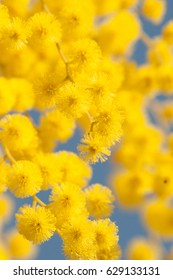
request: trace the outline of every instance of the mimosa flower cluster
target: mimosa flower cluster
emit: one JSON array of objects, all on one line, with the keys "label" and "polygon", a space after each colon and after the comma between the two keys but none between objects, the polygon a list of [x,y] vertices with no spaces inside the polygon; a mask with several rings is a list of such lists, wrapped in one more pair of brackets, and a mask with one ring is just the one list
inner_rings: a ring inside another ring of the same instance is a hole
[{"label": "mimosa flower cluster", "polygon": [[[95,163],[99,161],[105,161],[110,154],[110,148],[120,139],[122,132],[123,115],[116,99],[116,93],[122,79],[116,65],[110,60],[104,58],[100,46],[93,38],[93,23],[95,16],[95,4],[90,1],[85,5],[77,1],[67,1],[55,4],[55,1],[18,1],[14,3],[10,1],[4,1],[0,6],[0,64],[1,73],[0,84],[1,114],[0,125],[0,139],[3,151],[1,166],[2,181],[0,187],[1,194],[8,189],[16,198],[24,199],[30,197],[32,198],[32,203],[23,205],[16,214],[16,224],[19,234],[34,244],[41,244],[56,234],[62,237],[64,255],[69,259],[117,259],[120,255],[120,249],[118,243],[118,229],[116,224],[109,219],[113,209],[114,196],[109,188],[100,184],[93,184],[88,186],[92,173],[89,163]],[[66,151],[58,150],[57,145],[68,141],[73,135],[75,130],[79,125],[82,130],[81,144],[78,144],[79,155]],[[39,199],[39,191],[51,191],[48,205]],[[38,112],[38,125],[32,118],[32,111]],[[117,73],[116,85],[112,83],[114,76],[114,68]]]},{"label": "mimosa flower cluster", "polygon": [[[31,258],[33,244],[40,244],[49,240],[53,235],[58,234],[62,240],[62,250],[66,258],[79,260],[116,259],[121,258],[121,250],[119,245],[118,226],[110,219],[114,209],[114,200],[126,207],[136,207],[142,209],[142,217],[148,230],[162,237],[173,238],[173,211],[170,201],[173,193],[172,174],[172,157],[173,137],[169,134],[169,125],[173,117],[171,104],[158,105],[157,96],[160,91],[166,96],[171,96],[173,89],[173,21],[166,23],[159,37],[151,38],[143,31],[141,16],[153,24],[160,24],[166,12],[166,1],[162,0],[90,0],[86,1],[74,0],[57,1],[53,0],[39,0],[35,1],[23,0],[2,0],[0,6],[0,140],[3,152],[0,160],[0,191],[3,200],[4,192],[8,190],[14,197],[23,199],[24,203],[15,215],[17,232],[12,243],[13,252],[5,258]],[[122,165],[122,170],[116,172],[112,180],[112,189],[100,183],[90,183],[92,176],[92,164],[108,160],[114,147],[113,161]],[[137,239],[128,249],[129,258],[155,259],[163,255],[160,243],[150,247],[150,240]],[[147,55],[145,64],[137,65],[132,57],[136,43],[140,40],[147,46]],[[76,143],[77,153],[61,150],[59,144],[68,143],[79,127],[81,132],[81,143]],[[157,126],[153,125],[147,113],[152,102],[151,109],[157,121]],[[38,194],[42,191],[49,192],[48,204],[41,200]],[[17,244],[26,241],[26,252],[20,253]],[[31,204],[25,204],[25,198],[30,198]],[[138,255],[142,251],[144,255]],[[57,247],[57,252],[61,249]]]}]

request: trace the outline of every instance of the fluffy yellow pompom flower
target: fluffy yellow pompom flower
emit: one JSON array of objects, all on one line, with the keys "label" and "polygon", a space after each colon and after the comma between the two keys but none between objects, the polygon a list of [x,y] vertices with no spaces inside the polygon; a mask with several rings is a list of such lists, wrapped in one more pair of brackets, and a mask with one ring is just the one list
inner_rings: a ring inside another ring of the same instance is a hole
[{"label": "fluffy yellow pompom flower", "polygon": [[88,260],[95,259],[94,235],[94,231],[92,229],[92,225],[91,221],[88,220],[80,217],[75,217],[69,222],[64,224],[62,228],[60,233],[63,240],[64,247],[63,248],[65,254],[68,258],[73,259],[81,259]]},{"label": "fluffy yellow pompom flower", "polygon": [[0,193],[4,192],[5,191],[6,191],[7,180],[7,176],[9,169],[9,165],[5,164],[5,163],[1,158],[0,160]]},{"label": "fluffy yellow pompom flower", "polygon": [[43,140],[47,137],[51,138],[54,141],[66,142],[72,136],[74,132],[75,126],[75,122],[71,119],[68,118],[57,109],[56,109],[46,113],[45,115],[41,116],[40,122],[39,133],[39,134]]},{"label": "fluffy yellow pompom flower", "polygon": [[41,190],[42,182],[42,176],[40,170],[38,166],[32,162],[24,160],[20,160],[13,164],[10,171],[9,170],[8,179],[8,186],[11,192],[17,197],[23,198],[35,195],[35,194]]},{"label": "fluffy yellow pompom flower", "polygon": [[100,260],[116,260],[120,259],[121,255],[121,250],[119,245],[117,244],[113,245],[113,246],[109,248],[99,249],[97,252],[97,259]]},{"label": "fluffy yellow pompom flower", "polygon": [[29,110],[33,107],[34,103],[34,95],[31,83],[27,80],[22,78],[13,78],[8,80],[11,87],[13,94],[13,95],[15,98],[15,103],[13,107],[13,110],[18,112],[22,112],[28,110]]},{"label": "fluffy yellow pompom flower", "polygon": [[62,112],[66,117],[74,119],[79,118],[86,112],[88,111],[90,102],[89,101],[89,97],[86,90],[83,88],[69,81],[68,81],[60,87],[59,90],[58,94],[56,98],[56,103],[60,112]]},{"label": "fluffy yellow pompom flower", "polygon": [[110,85],[108,87],[112,89],[113,93],[116,92],[117,92],[118,88],[119,90],[123,84],[124,78],[125,78],[124,67],[122,63],[120,62],[116,62],[111,60],[111,59],[104,56],[101,65],[101,73],[102,73],[107,76],[107,78],[106,85]]},{"label": "fluffy yellow pompom flower", "polygon": [[167,199],[173,195],[173,183],[172,172],[173,160],[171,155],[170,154],[170,159],[168,155],[167,160],[164,159],[159,161],[159,158],[156,164],[155,169],[152,175],[152,180],[153,178],[152,185],[153,191],[154,191],[156,195],[160,198]]},{"label": "fluffy yellow pompom flower", "polygon": [[53,107],[55,106],[58,95],[59,81],[58,76],[57,76],[54,74],[49,74],[46,76],[41,76],[41,77],[36,79],[33,84],[33,88],[36,100],[35,108],[42,109],[42,110],[48,108]]},{"label": "fluffy yellow pompom flower", "polygon": [[3,4],[7,6],[9,11],[10,15],[17,16],[24,18],[27,15],[28,11],[29,4],[29,0],[17,0],[13,1],[9,0],[2,0]]},{"label": "fluffy yellow pompom flower", "polygon": [[166,24],[163,29],[162,32],[164,40],[170,45],[172,46],[173,44],[173,20],[171,20],[167,23]]},{"label": "fluffy yellow pompom flower", "polygon": [[123,172],[116,174],[113,180],[113,188],[115,191],[120,204],[121,204],[126,207],[135,207],[140,205],[140,204],[144,199],[145,195],[151,192],[152,192],[152,175],[148,172],[143,169],[133,169],[125,172]]},{"label": "fluffy yellow pompom flower", "polygon": [[88,216],[88,214],[86,208],[86,201],[85,196],[81,189],[80,189],[78,185],[75,185],[70,183],[67,183],[56,186],[52,189],[52,194],[50,198],[51,203],[49,204],[49,208],[51,211],[56,217],[56,225],[58,229],[62,229],[61,228],[65,222],[69,221],[72,217],[76,217],[83,216],[83,218]]},{"label": "fluffy yellow pompom flower", "polygon": [[57,183],[58,183],[57,168],[57,158],[56,154],[52,153],[41,153],[41,152],[37,154],[33,160],[37,165],[39,168],[41,172],[43,180],[42,185],[42,189],[45,190],[49,189],[51,187]]},{"label": "fluffy yellow pompom flower", "polygon": [[15,231],[11,232],[10,232],[7,237],[7,244],[8,250],[13,259],[26,259],[33,258],[36,252],[36,246],[35,246],[22,235]]},{"label": "fluffy yellow pompom flower", "polygon": [[85,206],[85,196],[81,189],[76,185],[69,183],[65,183],[67,184],[62,184],[58,186],[55,186],[52,191],[52,195],[51,195],[50,199],[54,204],[55,208],[57,207],[59,209],[55,209],[58,216],[62,210],[67,210],[75,208],[80,212],[80,208]]},{"label": "fluffy yellow pompom flower", "polygon": [[5,48],[16,51],[18,50],[18,51],[20,50],[27,45],[29,37],[30,37],[30,30],[28,27],[28,25],[19,18],[17,17],[11,19],[11,22],[8,23],[4,29],[3,27],[2,35],[1,39],[3,44],[4,44]]},{"label": "fluffy yellow pompom flower", "polygon": [[90,134],[93,138],[100,138],[100,142],[102,143],[102,146],[110,146],[120,140],[120,138],[122,134],[122,127],[123,117],[120,108],[113,103],[105,108],[101,109],[94,119],[92,126],[92,128]]},{"label": "fluffy yellow pompom flower", "polygon": [[40,39],[41,41],[41,43],[45,43],[48,44],[52,43],[59,42],[61,38],[61,29],[59,21],[55,18],[55,16],[49,13],[44,12],[40,12],[35,14],[29,19],[28,24],[31,30],[32,34],[31,40],[31,44],[33,44],[36,46],[39,42]]},{"label": "fluffy yellow pompom flower", "polygon": [[99,28],[98,36],[97,40],[104,54],[110,54],[112,53],[116,55],[121,55],[127,52],[130,46],[139,38],[140,32],[140,23],[136,15],[131,12],[124,10],[115,15],[115,17],[111,20],[102,25],[100,29]]},{"label": "fluffy yellow pompom flower", "polygon": [[128,244],[128,245],[126,254],[129,260],[156,260],[161,259],[161,248],[155,243],[153,243],[153,241],[142,238],[137,238],[133,240]]},{"label": "fluffy yellow pompom flower", "polygon": [[67,1],[70,2],[65,5],[63,5],[63,7],[58,14],[58,19],[59,19],[62,26],[63,34],[63,39],[66,40],[73,40],[81,38],[87,36],[91,30],[93,22],[93,15],[91,10],[88,6],[93,3],[87,4],[89,3],[82,3],[79,1],[74,0],[72,1]]},{"label": "fluffy yellow pompom flower", "polygon": [[156,24],[160,23],[163,18],[164,15],[166,10],[166,1],[162,0],[145,0],[142,6],[142,13],[147,19],[152,21],[152,22]]},{"label": "fluffy yellow pompom flower", "polygon": [[93,222],[95,238],[97,249],[98,251],[102,249],[106,249],[111,248],[116,244],[117,244],[119,238],[118,237],[118,227],[114,224],[116,223],[111,222],[110,219],[101,219]]},{"label": "fluffy yellow pompom flower", "polygon": [[98,219],[100,218],[104,218],[110,216],[112,213],[114,206],[113,207],[114,197],[110,189],[102,185],[98,184],[95,184],[89,187],[90,188],[85,189],[86,201],[86,205],[89,212],[91,216],[93,216]]},{"label": "fluffy yellow pompom flower", "polygon": [[[115,93],[113,90],[113,86],[111,82],[110,84],[110,76],[103,72],[99,71],[101,72],[96,72],[96,74],[92,75],[90,79],[89,84],[87,87],[88,90],[90,94],[91,102],[93,108],[97,111],[98,107],[101,111],[102,108],[105,108],[106,105],[113,101],[114,96],[115,98]],[[108,77],[108,75],[109,76],[109,80]]]},{"label": "fluffy yellow pompom flower", "polygon": [[103,162],[107,160],[108,156],[110,156],[111,152],[110,152],[109,148],[105,147],[105,145],[103,145],[101,139],[98,137],[93,137],[87,136],[81,140],[82,144],[78,145],[78,149],[81,157],[85,160],[90,163],[95,163],[99,161]]},{"label": "fluffy yellow pompom flower", "polygon": [[35,207],[37,208],[32,208],[29,206],[25,205],[19,209],[19,213],[16,214],[17,224],[17,228],[20,234],[22,234],[27,240],[31,241],[36,244],[39,244],[44,242],[51,238],[57,228],[55,226],[56,220],[54,216],[50,211],[50,210],[40,206]]},{"label": "fluffy yellow pompom flower", "polygon": [[85,39],[81,39],[76,41],[70,45],[68,51],[67,56],[67,58],[70,64],[70,68],[72,72],[73,75],[77,74],[79,71],[82,72],[96,70],[100,63],[102,57],[100,48],[98,44],[93,40],[86,38]]},{"label": "fluffy yellow pompom flower", "polygon": [[61,184],[64,183],[71,183],[77,185],[82,188],[86,185],[92,174],[92,171],[89,165],[82,160],[75,154],[71,152],[63,151],[56,153],[57,158],[56,167],[56,174],[58,179],[57,183]]},{"label": "fluffy yellow pompom flower", "polygon": [[143,218],[145,223],[149,230],[150,230],[154,233],[156,233],[160,236],[166,239],[172,238],[173,236],[173,222],[172,224],[173,218],[173,209],[171,205],[170,206],[168,202],[161,200],[154,200],[146,204],[146,205],[143,212]]},{"label": "fluffy yellow pompom flower", "polygon": [[2,77],[0,79],[0,98],[1,102],[0,111],[0,115],[6,114],[7,113],[11,111],[14,105],[16,100],[9,82],[8,80]]},{"label": "fluffy yellow pompom flower", "polygon": [[[146,164],[150,163],[150,165],[153,161],[153,157],[158,153],[158,149],[159,149],[162,142],[162,135],[158,129],[156,129],[152,126],[147,125],[142,119],[135,119],[137,118],[136,117],[134,113],[133,119],[133,123],[132,121],[133,126],[129,126],[127,131],[126,134],[126,138],[121,147],[116,153],[116,160],[131,169],[134,165],[134,161],[136,166],[141,166],[141,164]],[[139,120],[140,120],[140,126],[137,126],[136,120],[137,121],[139,122]],[[139,115],[140,118],[140,112],[138,111],[137,111]],[[134,130],[134,122],[136,126]],[[145,150],[145,153],[142,152]],[[140,157],[137,155],[141,155]],[[150,137],[147,136],[150,135]]]},{"label": "fluffy yellow pompom flower", "polygon": [[147,55],[148,55],[149,62],[154,65],[159,66],[157,65],[170,64],[173,62],[173,56],[172,51],[169,45],[162,39],[155,39],[157,40],[153,41],[151,46],[148,51]]},{"label": "fluffy yellow pompom flower", "polygon": [[1,128],[0,135],[0,140],[1,140],[4,147],[7,147],[13,154],[13,151],[17,152],[21,150],[22,149],[30,149],[30,145],[32,147],[33,140],[34,141],[38,141],[37,137],[37,133],[30,119],[27,117],[23,115],[16,114],[14,115],[6,115],[0,122],[0,130]]},{"label": "fluffy yellow pompom flower", "polygon": [[[4,60],[3,65],[3,72],[4,76],[9,77],[19,77],[30,76],[33,72],[31,69],[35,63],[35,55],[31,48],[27,47],[24,48],[19,51],[15,52],[16,51],[8,51],[10,50],[3,48],[5,47],[1,47],[1,55],[2,55],[1,59]],[[3,50],[3,55],[2,52],[2,48]],[[12,62],[13,60],[13,64]]]}]

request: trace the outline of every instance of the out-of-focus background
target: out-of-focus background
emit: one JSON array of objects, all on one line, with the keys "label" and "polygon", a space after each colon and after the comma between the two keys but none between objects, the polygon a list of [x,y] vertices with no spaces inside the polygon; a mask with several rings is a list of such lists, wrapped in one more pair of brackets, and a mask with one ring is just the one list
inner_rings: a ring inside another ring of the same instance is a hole
[{"label": "out-of-focus background", "polygon": [[[136,236],[148,236],[144,226],[141,221],[139,213],[135,211],[126,210],[119,208],[116,202],[115,210],[111,218],[114,222],[115,221],[119,228],[119,232],[120,244],[122,251],[124,251],[129,241]],[[43,260],[47,259],[52,260],[61,260],[65,259],[62,253],[62,246],[61,241],[58,235],[54,235],[49,241],[43,244],[39,248],[39,252],[36,257],[38,259]],[[93,176],[90,184],[96,183],[100,183],[104,185],[109,185],[109,177],[111,173],[112,169],[111,162],[111,157],[104,163],[98,163],[95,165],[93,165]],[[159,35],[163,25],[169,20],[173,18],[173,0],[165,0],[167,3],[167,12],[163,22],[159,25],[154,25],[145,20],[141,16],[141,20],[143,24],[144,30],[151,37]],[[142,42],[138,42],[136,45],[133,56],[133,59],[139,64],[145,63],[145,57],[146,47]],[[73,138],[65,145],[59,145],[57,150],[65,150],[77,152],[76,147],[76,143],[79,143],[80,136],[80,132],[81,131],[77,130]],[[42,192],[39,196],[45,203],[48,198],[48,192]],[[16,199],[15,209],[17,210],[24,202],[24,200]],[[9,229],[15,225],[15,219],[16,218],[12,217],[11,222],[6,226],[5,230]],[[165,242],[165,248],[168,248],[173,245],[173,242]],[[31,202],[30,199],[26,199],[25,202],[26,204]],[[33,112],[33,116],[37,121],[37,116]],[[125,258],[125,256],[122,257]]]}]

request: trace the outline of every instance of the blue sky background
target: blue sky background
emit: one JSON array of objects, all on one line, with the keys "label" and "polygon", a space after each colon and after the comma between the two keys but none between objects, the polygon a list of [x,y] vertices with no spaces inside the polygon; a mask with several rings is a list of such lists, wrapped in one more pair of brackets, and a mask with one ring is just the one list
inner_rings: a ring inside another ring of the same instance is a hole
[{"label": "blue sky background", "polygon": [[[130,240],[136,236],[146,236],[147,234],[143,225],[140,220],[140,216],[138,212],[126,211],[122,209],[119,209],[117,203],[116,205],[114,213],[111,218],[118,225],[119,229],[120,245],[123,251],[127,245]],[[60,238],[56,235],[48,241],[41,245],[39,250],[39,254],[37,255],[37,259],[44,260],[48,259],[49,260],[63,260],[64,257],[61,251],[61,246],[62,246]],[[100,164],[99,163],[93,166],[93,177],[90,183],[94,183],[98,182],[104,185],[108,185],[108,176],[111,172],[112,169],[110,159],[107,162]],[[147,20],[142,19],[144,29],[147,34],[152,37],[152,36],[159,35],[162,27],[168,20],[173,19],[173,0],[167,0],[167,13],[164,20],[162,24],[155,26],[146,21]],[[138,42],[135,49],[134,53],[133,58],[136,62],[140,64],[146,62],[145,55],[146,47],[142,42]],[[80,132],[78,129],[75,136],[70,140],[68,144],[58,147],[58,150],[66,149],[67,150],[76,152],[76,144],[79,143],[80,136]],[[32,202],[30,199],[25,200],[18,199],[16,203],[16,211],[24,203]],[[39,194],[39,197],[43,199],[46,203],[48,197],[48,193],[46,192]],[[15,225],[15,220],[13,216],[11,223],[7,225],[7,229]],[[165,244],[166,247],[169,248],[171,244],[170,242]]]}]

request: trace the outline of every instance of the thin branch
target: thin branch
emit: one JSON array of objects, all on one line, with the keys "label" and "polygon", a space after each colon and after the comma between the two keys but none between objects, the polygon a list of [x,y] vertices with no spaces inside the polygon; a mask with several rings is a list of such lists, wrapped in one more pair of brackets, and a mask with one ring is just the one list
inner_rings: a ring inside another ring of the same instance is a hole
[{"label": "thin branch", "polygon": [[7,147],[4,147],[5,154],[6,158],[7,156],[8,158],[12,164],[16,163],[16,161],[14,157],[13,157],[11,153]]},{"label": "thin branch", "polygon": [[56,45],[60,56],[65,65],[66,69],[66,75],[67,73],[66,78],[67,79],[68,79],[73,82],[72,78],[71,77],[71,73],[69,65],[69,62],[68,62],[66,57],[63,52],[59,44],[57,42]]},{"label": "thin branch", "polygon": [[36,196],[34,196],[33,199],[33,204],[35,205],[34,201],[38,203],[39,204],[44,207],[47,206],[43,201]]},{"label": "thin branch", "polygon": [[151,47],[152,43],[152,39],[142,30],[140,35],[140,39],[144,42],[143,43],[149,47]]}]

